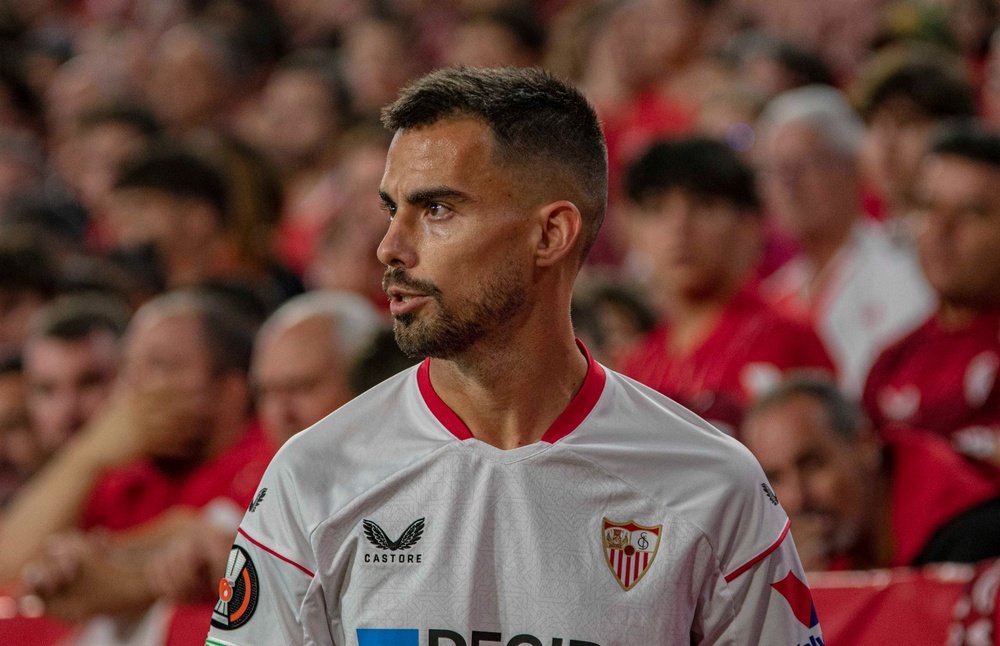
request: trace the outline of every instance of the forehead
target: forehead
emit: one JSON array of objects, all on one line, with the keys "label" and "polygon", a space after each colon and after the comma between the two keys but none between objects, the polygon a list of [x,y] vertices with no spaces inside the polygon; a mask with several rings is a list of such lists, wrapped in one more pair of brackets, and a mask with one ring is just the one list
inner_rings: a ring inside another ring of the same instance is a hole
[{"label": "forehead", "polygon": [[795,155],[828,150],[830,146],[819,126],[804,120],[792,121],[769,128],[765,134],[763,151],[764,155]]},{"label": "forehead", "polygon": [[494,138],[487,125],[476,119],[461,117],[445,119],[426,126],[396,131],[387,154],[382,190],[391,194],[396,190],[406,191],[430,184],[439,184],[444,181],[471,181],[476,178],[482,178],[492,168]]},{"label": "forehead", "polygon": [[81,364],[102,364],[118,356],[118,343],[110,332],[98,330],[77,339],[62,339],[51,337],[42,337],[34,339],[25,345],[24,358],[24,369],[26,374],[32,374],[50,367],[57,367],[66,371]]},{"label": "forehead", "polygon": [[1000,168],[955,155],[940,155],[932,154],[927,157],[923,165],[924,188],[936,193],[946,193],[955,194],[1000,196]]},{"label": "forehead", "polygon": [[332,369],[336,353],[335,323],[324,317],[317,314],[285,326],[281,326],[263,336],[259,341],[254,357],[254,372],[259,374],[324,369]]},{"label": "forehead", "polygon": [[130,353],[134,353],[160,347],[169,348],[174,352],[183,352],[194,347],[200,349],[204,347],[205,343],[200,315],[193,311],[177,311],[161,312],[149,311],[136,316],[127,337],[127,347]]},{"label": "forehead", "polygon": [[749,420],[744,431],[744,439],[761,461],[765,462],[765,456],[790,455],[798,452],[805,447],[819,445],[834,445],[837,439],[829,424],[829,420],[821,404],[810,396],[795,396],[783,401],[776,402],[753,415]]}]

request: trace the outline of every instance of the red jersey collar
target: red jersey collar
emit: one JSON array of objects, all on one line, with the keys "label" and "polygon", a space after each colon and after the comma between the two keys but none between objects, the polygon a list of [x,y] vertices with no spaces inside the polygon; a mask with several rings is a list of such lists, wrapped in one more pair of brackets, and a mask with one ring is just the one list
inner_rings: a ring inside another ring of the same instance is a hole
[{"label": "red jersey collar", "polygon": [[[587,360],[588,368],[583,383],[567,407],[554,421],[541,438],[541,442],[554,443],[566,436],[578,427],[593,409],[603,391],[606,381],[605,369],[595,361],[582,341],[577,339],[576,344]],[[419,390],[427,406],[438,421],[459,440],[468,440],[474,437],[464,421],[445,403],[434,389],[430,379],[429,369],[431,359],[427,358],[420,365],[417,372],[417,381]]]}]

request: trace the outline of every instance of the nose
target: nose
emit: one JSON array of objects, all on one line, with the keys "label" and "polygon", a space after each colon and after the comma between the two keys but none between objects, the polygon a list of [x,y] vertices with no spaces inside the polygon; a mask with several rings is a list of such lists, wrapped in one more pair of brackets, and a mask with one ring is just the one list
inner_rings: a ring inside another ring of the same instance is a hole
[{"label": "nose", "polygon": [[400,266],[409,268],[414,266],[416,262],[413,227],[406,220],[401,211],[390,221],[389,226],[377,249],[378,260],[387,267]]}]

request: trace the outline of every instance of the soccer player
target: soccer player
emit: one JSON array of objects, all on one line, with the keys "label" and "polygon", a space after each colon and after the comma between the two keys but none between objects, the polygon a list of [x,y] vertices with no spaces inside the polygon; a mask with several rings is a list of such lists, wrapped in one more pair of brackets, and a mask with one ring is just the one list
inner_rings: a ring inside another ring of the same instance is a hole
[{"label": "soccer player", "polygon": [[287,443],[269,467],[230,553],[208,644],[320,644],[460,646],[479,644],[591,646],[617,644],[815,643],[821,633],[783,512],[747,449],[660,394],[600,366],[574,338],[569,313],[573,281],[601,223],[606,201],[606,153],[598,120],[583,95],[539,70],[446,69],[432,73],[405,89],[382,117],[394,134],[380,191],[390,224],[378,251],[399,346],[425,361],[378,385]]},{"label": "soccer player", "polygon": [[1000,467],[1000,390],[997,378],[1000,365],[1000,256],[996,255],[1000,239],[1000,136],[969,126],[957,126],[941,133],[924,159],[917,185],[916,244],[923,272],[939,299],[939,307],[918,328],[882,353],[873,366],[864,391],[864,407],[878,426],[901,425],[935,432],[949,439],[959,452]]}]

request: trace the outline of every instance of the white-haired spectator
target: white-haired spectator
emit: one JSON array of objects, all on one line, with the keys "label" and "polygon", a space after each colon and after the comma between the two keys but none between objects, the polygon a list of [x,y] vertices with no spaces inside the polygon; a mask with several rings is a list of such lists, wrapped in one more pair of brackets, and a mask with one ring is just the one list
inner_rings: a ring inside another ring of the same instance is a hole
[{"label": "white-haired spectator", "polygon": [[385,323],[367,299],[353,293],[326,291],[312,291],[290,299],[265,322],[258,334],[252,365],[252,374],[256,388],[258,409],[262,424],[274,443],[280,445],[289,437],[311,425],[355,396],[350,384],[349,371],[355,360]]},{"label": "white-haired spectator", "polygon": [[768,104],[759,121],[762,134],[757,156],[766,206],[780,228],[799,245],[799,253],[765,282],[764,295],[787,312],[813,324],[837,364],[841,387],[854,396],[859,393],[871,363],[879,351],[920,322],[932,310],[934,299],[909,251],[895,245],[880,225],[861,216],[861,178],[858,161],[865,126],[842,93],[829,86],[812,85],[782,93]]}]

